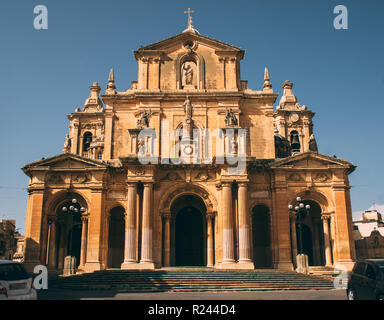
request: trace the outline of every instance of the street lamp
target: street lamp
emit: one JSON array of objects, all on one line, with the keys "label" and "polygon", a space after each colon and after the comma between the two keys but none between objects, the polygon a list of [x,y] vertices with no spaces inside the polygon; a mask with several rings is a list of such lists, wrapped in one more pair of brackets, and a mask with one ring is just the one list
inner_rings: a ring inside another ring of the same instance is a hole
[{"label": "street lamp", "polygon": [[86,209],[80,205],[78,200],[74,197],[71,201],[66,203],[62,208],[62,212],[65,214],[70,214],[71,216],[71,227],[70,231],[69,248],[68,256],[65,257],[64,264],[64,275],[67,275],[74,274],[76,269],[76,259],[72,254],[73,229],[75,215],[80,214],[81,214],[86,211]]},{"label": "street lamp", "polygon": [[302,223],[305,218],[310,212],[309,213],[310,209],[311,208],[309,204],[305,205],[302,201],[301,197],[297,197],[296,200],[296,204],[294,205],[290,204],[288,205],[288,209],[291,215],[296,217],[296,221],[298,222],[300,242],[300,245],[299,252],[296,258],[297,260],[297,270],[298,272],[307,273],[308,269],[308,256],[304,253],[303,246],[303,242],[302,237],[303,239],[302,228]]}]

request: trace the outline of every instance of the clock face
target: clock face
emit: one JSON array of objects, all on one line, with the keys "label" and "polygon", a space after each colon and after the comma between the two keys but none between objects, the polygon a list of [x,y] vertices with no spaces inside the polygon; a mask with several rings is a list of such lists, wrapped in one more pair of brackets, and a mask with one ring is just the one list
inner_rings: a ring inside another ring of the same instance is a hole
[{"label": "clock face", "polygon": [[191,146],[186,146],[184,149],[184,153],[188,155],[191,155],[193,152],[193,147]]},{"label": "clock face", "polygon": [[292,113],[289,117],[290,121],[293,122],[297,122],[299,119],[299,115],[296,113]]}]

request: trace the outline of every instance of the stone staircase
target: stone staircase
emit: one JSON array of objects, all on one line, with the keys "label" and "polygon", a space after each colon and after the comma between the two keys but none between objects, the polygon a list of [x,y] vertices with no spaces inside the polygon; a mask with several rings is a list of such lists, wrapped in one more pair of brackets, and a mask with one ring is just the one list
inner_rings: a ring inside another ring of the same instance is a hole
[{"label": "stone staircase", "polygon": [[309,267],[309,274],[329,279],[330,281],[334,281],[334,278],[339,274],[334,268],[321,266],[311,266],[313,267]]},{"label": "stone staircase", "polygon": [[333,281],[327,278],[311,275],[299,274],[293,271],[284,271],[268,269],[247,271],[243,270],[220,270],[204,268],[200,269],[196,268],[166,268],[168,269],[150,270],[107,270],[64,277],[59,277],[55,280],[50,282],[49,287],[74,290],[110,290],[120,292],[214,292],[253,291],[290,290],[322,290],[333,289]]}]

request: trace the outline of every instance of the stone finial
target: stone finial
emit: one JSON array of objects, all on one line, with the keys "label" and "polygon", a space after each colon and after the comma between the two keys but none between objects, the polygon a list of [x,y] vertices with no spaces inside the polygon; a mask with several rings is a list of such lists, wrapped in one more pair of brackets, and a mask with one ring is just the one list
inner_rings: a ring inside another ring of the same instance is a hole
[{"label": "stone finial", "polygon": [[283,90],[283,95],[280,100],[279,105],[279,109],[296,110],[300,110],[300,106],[295,95],[293,93],[292,89],[293,85],[290,81],[286,80],[282,86]]},{"label": "stone finial", "polygon": [[113,68],[111,68],[108,80],[107,91],[106,89],[106,94],[115,94],[116,92],[115,88],[116,89],[114,76],[114,72]]},{"label": "stone finial", "polygon": [[272,86],[270,82],[270,78],[268,69],[266,68],[268,67],[265,67],[264,78],[263,91],[268,91],[272,92]]},{"label": "stone finial", "polygon": [[103,110],[103,104],[99,96],[101,89],[97,82],[93,82],[92,86],[90,86],[90,94],[89,98],[86,99],[84,107],[82,111],[83,112],[89,112],[87,111],[95,112],[93,111],[102,112]]},{"label": "stone finial", "polygon": [[98,86],[98,82],[93,82],[92,86],[90,86],[90,91],[91,93],[90,98],[94,98],[97,99],[100,93],[101,89],[99,85]]}]

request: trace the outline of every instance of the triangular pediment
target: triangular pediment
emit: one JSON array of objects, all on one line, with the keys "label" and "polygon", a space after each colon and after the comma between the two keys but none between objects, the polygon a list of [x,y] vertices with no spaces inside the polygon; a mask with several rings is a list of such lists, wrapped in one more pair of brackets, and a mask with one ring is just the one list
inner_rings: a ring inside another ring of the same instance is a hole
[{"label": "triangular pediment", "polygon": [[140,48],[137,52],[144,51],[167,51],[178,45],[183,45],[186,41],[190,40],[198,42],[199,44],[207,46],[219,51],[225,51],[242,52],[244,51],[240,48],[212,38],[207,37],[200,34],[189,32],[184,32],[174,36],[160,41]]},{"label": "triangular pediment", "polygon": [[319,154],[315,152],[307,152],[303,153],[282,159],[277,159],[270,167],[278,167],[282,168],[286,167],[305,168],[325,168],[323,169],[332,168],[336,168],[338,167],[348,169],[352,172],[356,167],[351,163],[345,160],[338,158],[325,155]]},{"label": "triangular pediment", "polygon": [[23,167],[23,171],[27,172],[31,170],[46,169],[70,169],[101,168],[105,168],[108,166],[104,162],[96,160],[85,158],[78,155],[73,154],[69,153],[64,153],[66,154],[62,154],[52,157],[48,158],[44,158],[40,160],[30,163]]}]

